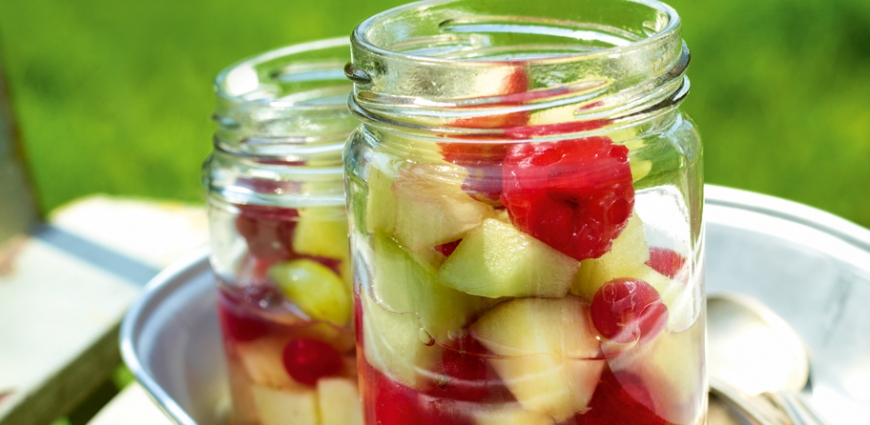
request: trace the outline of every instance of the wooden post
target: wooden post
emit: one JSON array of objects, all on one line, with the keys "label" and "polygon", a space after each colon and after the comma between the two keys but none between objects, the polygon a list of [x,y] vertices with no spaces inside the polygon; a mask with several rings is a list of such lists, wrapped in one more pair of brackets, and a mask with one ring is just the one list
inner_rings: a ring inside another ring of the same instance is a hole
[{"label": "wooden post", "polygon": [[0,63],[0,246],[15,234],[24,234],[33,229],[38,222],[38,216],[32,192],[26,175],[11,108],[4,70]]}]

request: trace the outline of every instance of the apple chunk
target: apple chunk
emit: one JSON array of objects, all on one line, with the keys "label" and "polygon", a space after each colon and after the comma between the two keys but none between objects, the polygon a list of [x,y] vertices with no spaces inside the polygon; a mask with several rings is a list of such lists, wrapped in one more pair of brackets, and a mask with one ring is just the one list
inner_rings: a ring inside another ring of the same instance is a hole
[{"label": "apple chunk", "polygon": [[469,294],[492,298],[536,296],[541,297],[561,297],[567,293],[578,268],[578,262],[509,224],[493,219],[486,219],[481,226],[468,234],[441,267],[438,277],[444,285]]},{"label": "apple chunk", "polygon": [[320,418],[321,420],[320,425],[363,425],[363,417],[359,394],[356,382],[346,378],[324,378],[317,381],[317,391],[319,406]]},{"label": "apple chunk", "polygon": [[[637,345],[627,350],[617,344],[603,343],[602,350],[608,358],[609,367],[615,372],[628,372],[625,376],[637,376],[642,380],[652,396],[652,406],[646,406],[656,411],[666,420],[671,423],[683,424],[696,423],[703,410],[705,386],[705,363],[704,354],[705,328],[700,321],[686,331],[678,333],[664,332],[649,343]],[[626,385],[626,389],[631,392],[632,386]],[[634,397],[643,401],[646,397]],[[622,374],[616,373],[617,378]]]},{"label": "apple chunk", "polygon": [[346,214],[343,207],[309,207],[299,209],[299,220],[296,226],[292,241],[292,246],[295,253],[299,254],[338,259],[349,257]]},{"label": "apple chunk", "polygon": [[253,384],[252,392],[262,425],[284,425],[288,424],[301,425],[319,425],[317,406],[317,397],[314,390],[303,390],[299,389],[289,390],[278,390]]},{"label": "apple chunk", "polygon": [[372,292],[380,305],[390,311],[398,313],[412,313],[419,317],[421,327],[440,343],[448,344],[450,334],[465,326],[476,313],[490,306],[494,300],[469,295],[443,285],[436,280],[436,271],[425,258],[421,258],[420,254],[409,252],[385,235],[374,235],[374,268],[375,272],[372,283]]},{"label": "apple chunk", "polygon": [[576,414],[585,412],[606,362],[600,358],[600,348],[596,333],[589,319],[588,306],[578,298],[570,296],[558,299],[522,298],[498,305],[487,312],[470,327],[472,335],[497,356],[488,360],[494,369],[522,406],[530,411],[549,416],[560,422]]},{"label": "apple chunk", "polygon": [[479,225],[486,218],[494,216],[494,210],[491,206],[472,198],[462,190],[461,184],[467,173],[460,167],[448,165],[424,164],[416,164],[399,169],[398,176],[391,186],[395,197],[395,212],[394,235],[401,244],[413,250],[426,249],[462,238],[466,233]]},{"label": "apple chunk", "polygon": [[520,406],[499,406],[498,408],[482,409],[477,409],[473,411],[473,416],[475,421],[475,425],[552,425],[554,422],[551,417],[532,411],[524,409]]},{"label": "apple chunk", "polygon": [[375,301],[366,291],[362,291],[359,296],[363,308],[362,320],[363,346],[365,357],[370,365],[397,382],[412,388],[416,388],[420,370],[424,371],[429,370],[441,356],[438,344],[428,345],[421,339],[420,321],[413,312],[401,313],[386,310]]}]

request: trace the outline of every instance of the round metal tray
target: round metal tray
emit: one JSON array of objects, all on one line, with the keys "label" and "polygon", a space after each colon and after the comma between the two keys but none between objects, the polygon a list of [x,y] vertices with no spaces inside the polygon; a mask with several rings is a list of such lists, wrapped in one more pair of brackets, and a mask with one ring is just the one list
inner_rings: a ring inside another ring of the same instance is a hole
[{"label": "round metal tray", "polygon": [[[870,231],[833,215],[793,202],[749,192],[707,185],[705,206],[706,238],[706,279],[708,293],[737,292],[757,298],[786,319],[797,331],[810,349],[813,392],[813,402],[832,424],[870,424]],[[163,271],[150,282],[141,298],[130,308],[121,327],[121,345],[123,358],[139,381],[171,419],[182,425],[221,425],[228,393],[223,351],[216,313],[216,294],[207,251],[201,251]]]}]

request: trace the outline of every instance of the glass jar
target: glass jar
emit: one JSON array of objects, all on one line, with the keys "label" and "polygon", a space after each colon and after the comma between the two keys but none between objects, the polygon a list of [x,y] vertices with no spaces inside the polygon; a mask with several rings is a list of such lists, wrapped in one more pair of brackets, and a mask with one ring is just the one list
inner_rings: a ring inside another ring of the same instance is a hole
[{"label": "glass jar", "polygon": [[213,117],[218,126],[214,138],[214,151],[204,164],[203,177],[208,193],[211,257],[219,291],[218,307],[229,371],[233,407],[231,423],[241,425],[354,423],[348,418],[360,418],[354,352],[353,311],[341,152],[349,133],[359,124],[347,110],[347,96],[352,88],[341,70],[349,58],[347,39],[333,39],[286,47],[241,62],[221,72],[216,80],[217,108]]},{"label": "glass jar", "polygon": [[602,0],[516,1],[451,0],[421,2],[387,11],[362,22],[351,35],[352,63],[344,70],[355,86],[350,108],[363,122],[346,147],[345,158],[358,321],[357,337],[360,383],[366,424],[442,423],[459,424],[664,424],[697,425],[705,423],[707,399],[703,259],[701,144],[693,122],[678,109],[690,86],[685,74],[690,55],[680,36],[680,20],[673,8],[654,1]]}]

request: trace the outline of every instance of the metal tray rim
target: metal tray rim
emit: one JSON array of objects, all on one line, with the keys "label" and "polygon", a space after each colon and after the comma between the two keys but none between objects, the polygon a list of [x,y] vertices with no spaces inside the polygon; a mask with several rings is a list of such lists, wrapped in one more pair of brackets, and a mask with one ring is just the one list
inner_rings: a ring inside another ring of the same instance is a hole
[{"label": "metal tray rim", "polygon": [[[137,356],[136,335],[143,325],[147,313],[154,308],[154,300],[161,299],[160,295],[173,291],[186,282],[179,277],[208,267],[209,248],[205,247],[194,252],[163,270],[147,284],[141,296],[135,301],[126,314],[120,329],[120,343],[122,358],[138,381],[157,405],[167,416],[180,425],[197,425],[197,423],[156,381]],[[870,230],[833,214],[806,205],[776,197],[743,190],[708,184],[705,188],[705,206],[718,206],[753,212],[801,224],[836,237],[862,250],[870,252]]]}]

